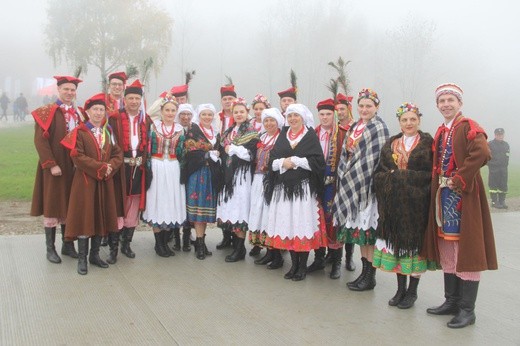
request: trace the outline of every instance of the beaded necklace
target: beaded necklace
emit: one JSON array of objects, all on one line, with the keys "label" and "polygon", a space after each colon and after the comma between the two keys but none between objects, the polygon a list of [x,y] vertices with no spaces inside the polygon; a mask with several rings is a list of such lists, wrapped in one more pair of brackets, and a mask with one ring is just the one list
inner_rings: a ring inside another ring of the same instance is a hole
[{"label": "beaded necklace", "polygon": [[200,128],[202,129],[203,133],[209,141],[213,140],[214,136],[214,132],[212,126],[210,126],[210,129],[211,133],[206,132],[206,131],[205,127],[201,125]]},{"label": "beaded necklace", "polygon": [[444,168],[444,163],[446,158],[447,152],[449,147],[451,147],[452,141],[452,137],[454,130],[455,126],[454,125],[456,124],[452,124],[451,128],[449,130],[448,134],[445,139],[443,134],[443,138],[441,152],[442,150],[440,165],[441,174],[444,175],[444,173],[447,173],[443,170]]},{"label": "beaded necklace", "polygon": [[164,122],[161,122],[162,133],[164,137],[168,137],[168,138],[172,136],[174,132],[175,128],[175,124],[174,122],[171,126],[171,130],[169,131],[167,130],[167,126],[165,126]]},{"label": "beaded necklace", "polygon": [[304,126],[302,126],[301,130],[300,130],[295,134],[294,135],[292,129],[289,129],[288,134],[289,139],[292,141],[293,141],[299,137],[303,132],[304,130]]}]

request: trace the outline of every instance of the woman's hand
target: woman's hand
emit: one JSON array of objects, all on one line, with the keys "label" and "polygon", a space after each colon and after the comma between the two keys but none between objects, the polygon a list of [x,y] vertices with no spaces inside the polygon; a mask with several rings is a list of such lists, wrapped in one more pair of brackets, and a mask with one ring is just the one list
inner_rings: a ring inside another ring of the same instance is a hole
[{"label": "woman's hand", "polygon": [[283,162],[282,167],[287,170],[295,168],[296,166],[292,161],[290,157],[289,158],[285,158]]}]

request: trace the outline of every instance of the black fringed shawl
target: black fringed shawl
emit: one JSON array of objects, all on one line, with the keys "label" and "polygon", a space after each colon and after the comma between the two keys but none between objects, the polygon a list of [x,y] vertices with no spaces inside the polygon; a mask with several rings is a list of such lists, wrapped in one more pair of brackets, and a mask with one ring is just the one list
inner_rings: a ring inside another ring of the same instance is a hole
[{"label": "black fringed shawl", "polygon": [[429,134],[419,131],[420,139],[417,145],[410,154],[407,169],[399,170],[395,162],[391,145],[394,140],[400,138],[402,134],[395,135],[385,144],[381,152],[380,162],[374,177],[374,187],[378,203],[379,218],[378,223],[377,236],[393,247],[394,254],[399,256],[408,255],[414,256],[418,254],[421,248],[428,221],[428,215],[430,199],[430,189],[432,166],[432,138]]},{"label": "black fringed shawl", "polygon": [[[264,196],[266,202],[269,206],[275,189],[283,189],[284,193],[283,196],[285,200],[292,200],[303,197],[303,184],[309,181],[311,196],[321,196],[324,188],[324,180],[325,162],[321,146],[318,138],[314,130],[310,128],[293,150],[287,138],[287,132],[290,127],[284,127],[281,132],[273,148],[270,153],[269,170],[264,179]],[[311,171],[300,168],[289,170],[282,174],[278,171],[272,171],[272,162],[277,159],[291,157],[294,156],[307,158]]]},{"label": "black fringed shawl", "polygon": [[[259,136],[253,125],[248,121],[245,122],[241,124],[234,139],[230,142],[228,137],[237,125],[235,124],[224,132],[220,145],[220,154],[222,167],[224,175],[223,183],[220,190],[223,191],[223,201],[226,202],[233,196],[234,188],[238,179],[246,178],[246,174],[254,175],[254,165],[256,157],[257,144],[259,141]],[[237,155],[229,156],[225,151],[225,146],[231,144],[244,147],[248,150],[250,157],[250,161],[242,160]]]},{"label": "black fringed shawl", "polygon": [[223,175],[221,166],[219,162],[214,162],[209,156],[209,150],[218,150],[220,139],[220,134],[216,133],[217,139],[215,145],[212,145],[211,143],[206,137],[198,125],[192,123],[185,135],[181,138],[181,142],[178,146],[182,148],[181,171],[181,183],[185,185],[191,175],[206,165],[209,167],[211,173],[212,185],[215,195],[220,190],[220,186],[223,181]]}]

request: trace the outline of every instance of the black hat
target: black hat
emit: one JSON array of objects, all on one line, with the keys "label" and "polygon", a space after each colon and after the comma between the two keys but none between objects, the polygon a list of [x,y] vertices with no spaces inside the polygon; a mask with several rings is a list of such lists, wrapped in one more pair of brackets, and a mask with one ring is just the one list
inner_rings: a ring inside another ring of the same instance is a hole
[{"label": "black hat", "polygon": [[494,134],[497,135],[501,135],[505,133],[504,129],[502,128],[497,128],[494,130]]}]

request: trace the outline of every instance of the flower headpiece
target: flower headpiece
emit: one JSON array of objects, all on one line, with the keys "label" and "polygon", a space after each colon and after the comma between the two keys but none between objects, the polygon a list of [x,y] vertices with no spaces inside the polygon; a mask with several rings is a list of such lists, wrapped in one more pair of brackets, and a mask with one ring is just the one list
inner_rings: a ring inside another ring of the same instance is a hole
[{"label": "flower headpiece", "polygon": [[421,117],[422,115],[420,112],[418,107],[414,104],[410,102],[406,102],[402,104],[399,107],[396,112],[396,116],[399,118],[405,113],[409,112],[413,112],[417,114],[417,116]]},{"label": "flower headpiece", "polygon": [[376,92],[373,90],[369,88],[365,88],[361,90],[358,95],[358,104],[361,99],[368,99],[372,100],[375,104],[377,106],[379,105],[380,101]]},{"label": "flower headpiece", "polygon": [[177,103],[176,97],[172,96],[173,97],[165,97],[161,100],[160,107],[163,108],[165,104],[170,103],[172,103],[176,105],[174,106],[178,106],[178,101]]},{"label": "flower headpiece", "polygon": [[264,103],[266,107],[267,108],[271,108],[271,105],[268,100],[265,96],[261,94],[257,94],[254,98],[252,102],[252,107],[253,107],[258,103]]},{"label": "flower headpiece", "polygon": [[247,103],[246,99],[242,97],[237,97],[235,101],[233,101],[231,108],[232,109],[237,105],[243,105],[247,110],[249,113],[250,108],[248,104]]}]

